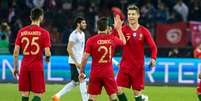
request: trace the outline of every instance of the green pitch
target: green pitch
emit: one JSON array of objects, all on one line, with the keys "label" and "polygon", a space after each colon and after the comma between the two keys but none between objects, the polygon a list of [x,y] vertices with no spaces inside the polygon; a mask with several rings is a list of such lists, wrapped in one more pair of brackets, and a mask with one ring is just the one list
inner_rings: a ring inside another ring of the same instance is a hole
[{"label": "green pitch", "polygon": [[[149,96],[149,101],[198,101],[196,94],[195,96],[195,91],[196,87],[165,87],[157,86],[146,86],[144,93]],[[17,90],[17,84],[0,84],[0,101],[21,101],[20,98],[21,98]],[[47,84],[47,90],[45,94],[42,98],[42,101],[51,101],[51,96],[52,96],[64,86],[65,85],[57,84]],[[81,98],[80,94],[79,89],[77,86],[76,89],[74,89],[68,93],[64,95],[61,99],[61,101],[81,101]],[[108,98],[104,90],[101,95],[97,97],[97,101],[108,101]],[[126,89],[124,90],[129,100],[130,101],[134,101],[131,90]],[[31,99],[29,100],[31,101]]]}]

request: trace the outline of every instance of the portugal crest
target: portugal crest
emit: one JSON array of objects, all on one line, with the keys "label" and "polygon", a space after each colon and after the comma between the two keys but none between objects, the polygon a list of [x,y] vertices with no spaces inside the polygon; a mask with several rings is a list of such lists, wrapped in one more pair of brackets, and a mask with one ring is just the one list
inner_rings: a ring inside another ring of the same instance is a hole
[{"label": "portugal crest", "polygon": [[136,38],[137,35],[135,31],[132,35],[133,35],[133,38]]}]

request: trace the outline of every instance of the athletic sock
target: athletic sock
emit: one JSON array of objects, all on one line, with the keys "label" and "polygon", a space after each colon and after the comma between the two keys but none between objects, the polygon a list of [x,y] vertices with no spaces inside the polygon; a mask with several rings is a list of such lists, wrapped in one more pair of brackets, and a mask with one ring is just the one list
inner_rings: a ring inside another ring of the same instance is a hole
[{"label": "athletic sock", "polygon": [[82,98],[82,101],[88,101],[87,85],[85,79],[81,84],[80,82],[80,90]]},{"label": "athletic sock", "polygon": [[22,96],[21,101],[29,101],[29,97]]},{"label": "athletic sock", "polygon": [[88,101],[94,101],[92,99],[88,99]]},{"label": "athletic sock", "polygon": [[32,100],[33,101],[41,101],[41,98],[38,96],[34,96]]},{"label": "athletic sock", "polygon": [[119,100],[120,101],[127,101],[127,98],[125,94],[123,92],[122,94],[118,94],[117,96]]},{"label": "athletic sock", "polygon": [[201,94],[198,95],[199,101],[201,101]]},{"label": "athletic sock", "polygon": [[76,87],[77,83],[76,85],[76,82],[72,81],[70,82],[64,86],[64,88],[59,91],[56,95],[56,96],[60,97],[64,95],[65,93],[69,92],[72,88]]},{"label": "athletic sock", "polygon": [[135,99],[135,101],[142,101],[142,96],[140,95],[141,96],[136,96]]}]

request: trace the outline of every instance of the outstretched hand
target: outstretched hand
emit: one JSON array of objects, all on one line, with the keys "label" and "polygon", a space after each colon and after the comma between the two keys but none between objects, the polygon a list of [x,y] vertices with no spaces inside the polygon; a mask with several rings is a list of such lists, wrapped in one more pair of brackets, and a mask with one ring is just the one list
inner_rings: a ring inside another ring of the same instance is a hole
[{"label": "outstretched hand", "polygon": [[114,18],[114,28],[117,30],[121,30],[122,29],[122,25],[123,21],[122,22],[119,15],[115,15]]},{"label": "outstretched hand", "polygon": [[79,76],[79,81],[82,82],[83,82],[83,81],[86,77],[86,75],[84,73],[80,73]]},{"label": "outstretched hand", "polygon": [[153,59],[151,59],[149,66],[151,68],[155,68],[156,65],[156,61]]},{"label": "outstretched hand", "polygon": [[199,79],[201,79],[201,73],[199,73]]},{"label": "outstretched hand", "polygon": [[15,67],[14,66],[13,75],[15,79],[17,79],[19,75],[19,72],[17,68]]}]

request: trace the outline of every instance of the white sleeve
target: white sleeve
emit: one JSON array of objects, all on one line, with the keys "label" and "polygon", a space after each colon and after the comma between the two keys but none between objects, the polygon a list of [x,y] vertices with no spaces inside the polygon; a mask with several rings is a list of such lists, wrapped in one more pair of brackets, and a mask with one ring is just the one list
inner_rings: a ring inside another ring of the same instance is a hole
[{"label": "white sleeve", "polygon": [[72,32],[69,37],[69,43],[70,41],[76,43],[76,34]]}]

